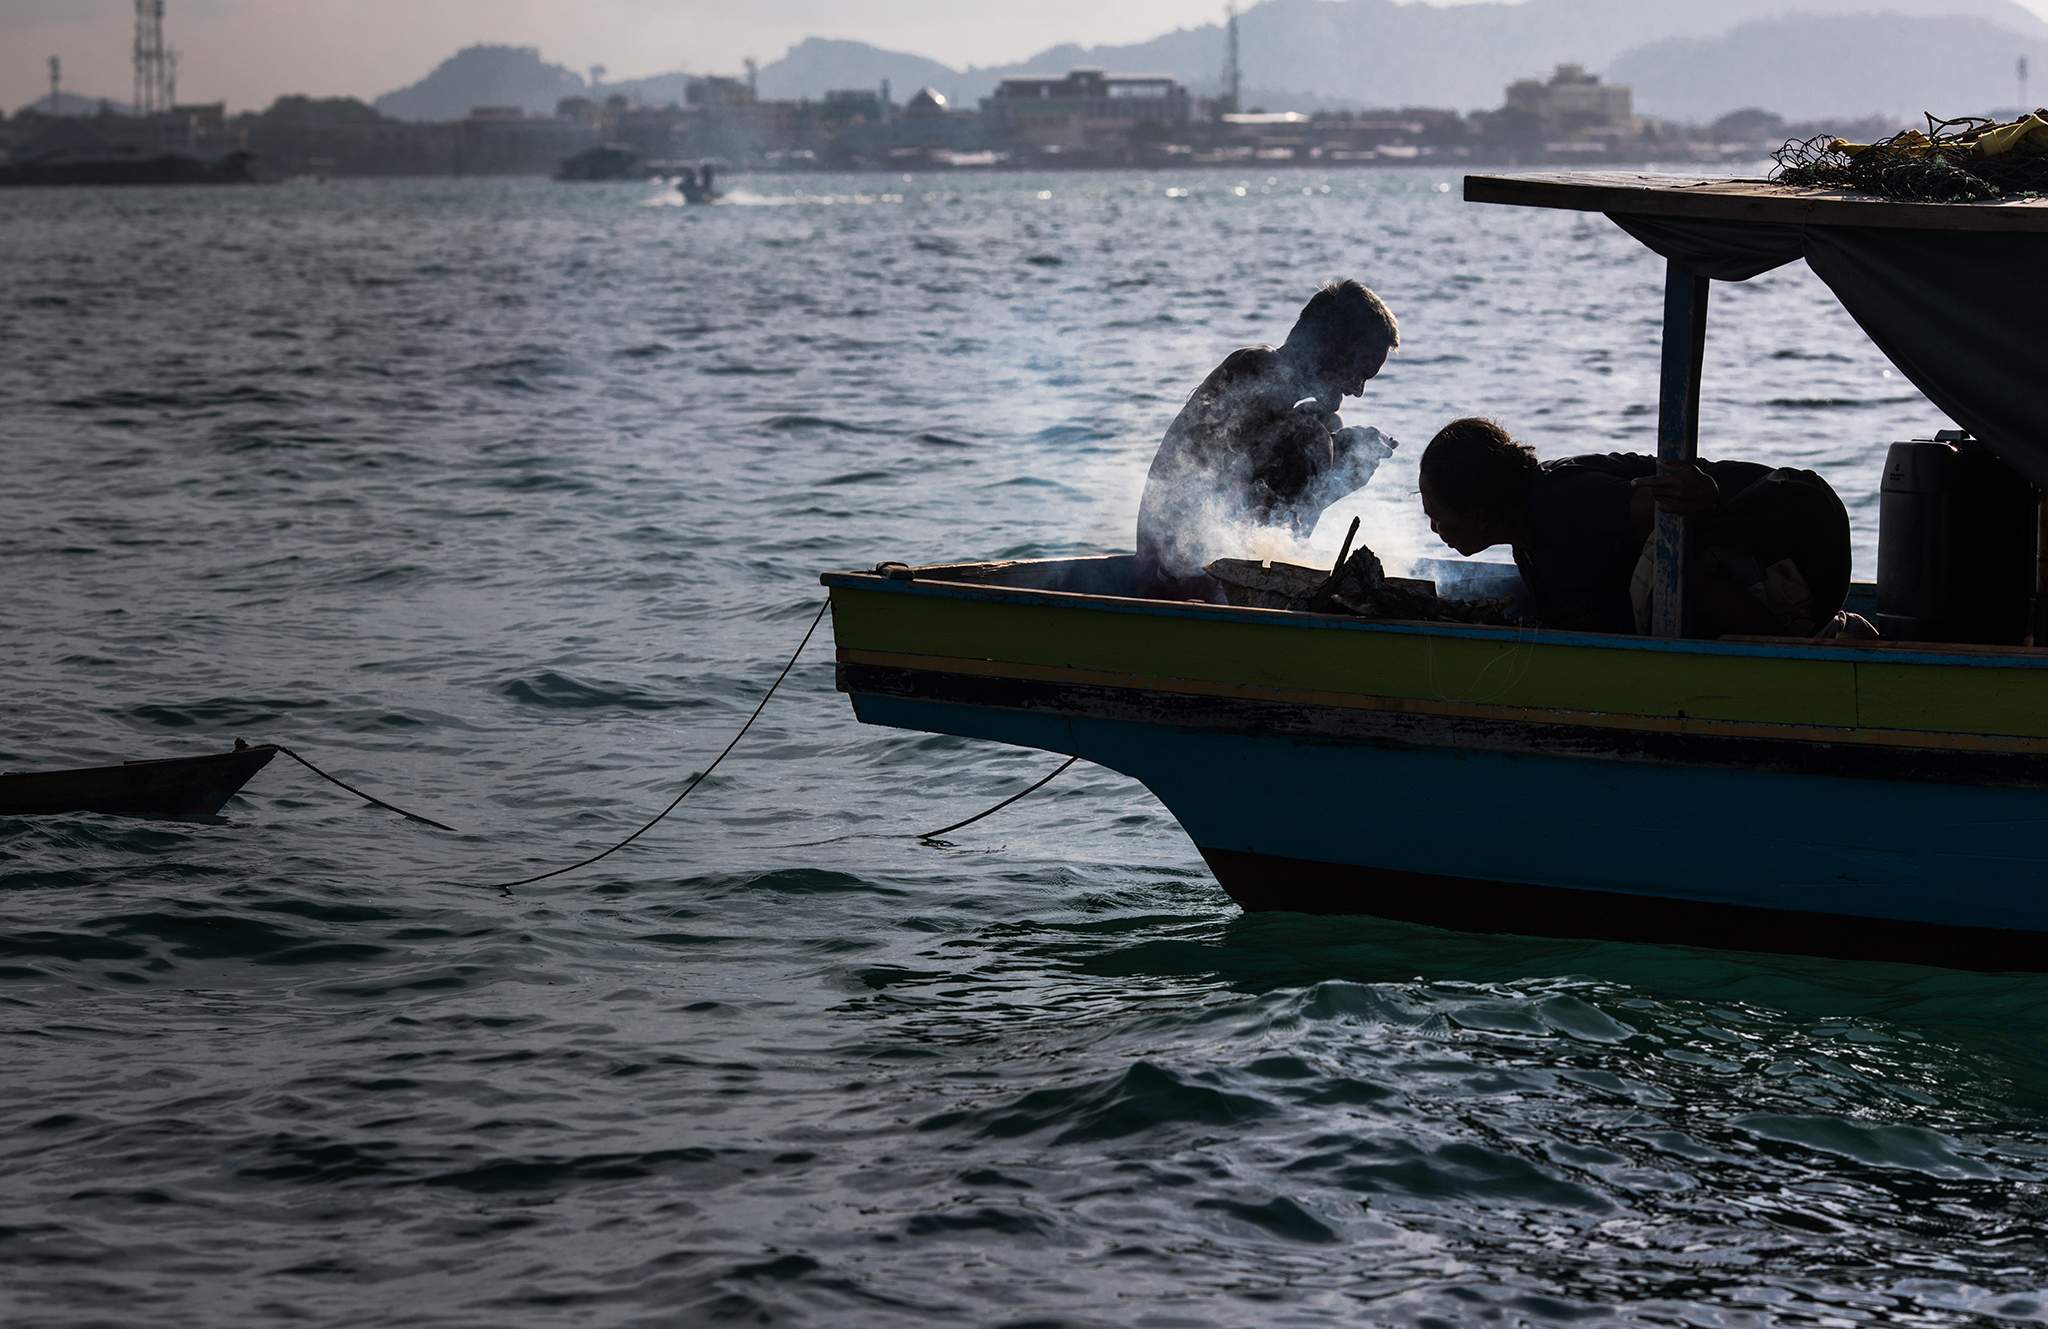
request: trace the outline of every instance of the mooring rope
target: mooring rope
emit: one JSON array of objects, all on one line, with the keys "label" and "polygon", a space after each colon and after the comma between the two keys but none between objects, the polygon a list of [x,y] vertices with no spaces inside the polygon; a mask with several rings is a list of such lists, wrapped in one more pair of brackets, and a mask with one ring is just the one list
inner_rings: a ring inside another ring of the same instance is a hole
[{"label": "mooring rope", "polygon": [[568,873],[593,864],[627,846],[665,818],[731,753],[759,717],[801,656],[830,606],[830,600],[827,596],[797,647],[745,723],[713,761],[702,771],[693,776],[667,807],[624,839],[601,852],[569,865],[517,880],[492,884],[485,889],[508,890]]},{"label": "mooring rope", "polygon": [[[761,715],[801,657],[830,606],[829,596],[819,609],[800,642],[740,729],[705,769],[692,777],[667,807],[622,840],[593,855],[572,864],[516,880],[490,884],[482,889],[508,890],[563,875],[591,865],[626,847],[668,816],[730,755]],[[926,843],[987,818],[1044,787],[1081,759],[1075,755],[1033,784],[973,816],[941,828],[910,837]],[[324,771],[287,746],[274,744],[275,748],[316,775],[374,805],[437,829],[453,832],[452,827],[373,796]]]},{"label": "mooring rope", "polygon": [[441,830],[453,832],[454,828],[419,814],[414,813],[368,794],[321,769],[289,747],[281,744],[270,744],[278,751],[289,757],[316,775],[374,805],[409,819]]},{"label": "mooring rope", "polygon": [[1043,787],[1080,760],[1079,756],[1073,756],[1035,783],[978,814],[945,827],[919,834],[916,838],[922,842],[930,842],[945,834],[972,824],[992,815]]}]

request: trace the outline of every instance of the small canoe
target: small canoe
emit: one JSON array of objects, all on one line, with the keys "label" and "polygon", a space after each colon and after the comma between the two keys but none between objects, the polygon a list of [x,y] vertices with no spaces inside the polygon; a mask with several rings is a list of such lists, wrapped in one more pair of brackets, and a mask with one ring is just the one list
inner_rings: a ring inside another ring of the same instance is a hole
[{"label": "small canoe", "polygon": [[84,812],[140,817],[185,818],[212,816],[279,751],[273,744],[248,745],[238,740],[233,751],[205,756],[134,761],[112,766],[54,771],[0,773],[0,816],[24,816]]}]

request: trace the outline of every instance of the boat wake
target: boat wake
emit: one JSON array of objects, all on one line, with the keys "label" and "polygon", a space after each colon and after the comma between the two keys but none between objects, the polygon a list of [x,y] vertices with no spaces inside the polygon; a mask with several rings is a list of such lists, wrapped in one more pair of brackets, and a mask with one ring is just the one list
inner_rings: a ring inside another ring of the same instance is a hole
[{"label": "boat wake", "polygon": [[[762,194],[740,188],[724,191],[713,205],[724,207],[778,207],[890,205],[903,203],[906,197],[900,193],[824,193]],[[646,207],[672,207],[703,206],[689,204],[683,197],[670,191],[646,200]]]}]

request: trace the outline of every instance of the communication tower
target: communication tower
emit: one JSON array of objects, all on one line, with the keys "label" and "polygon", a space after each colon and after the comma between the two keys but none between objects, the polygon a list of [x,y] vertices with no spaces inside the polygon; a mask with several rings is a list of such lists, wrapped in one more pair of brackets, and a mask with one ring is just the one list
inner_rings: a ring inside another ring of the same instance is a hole
[{"label": "communication tower", "polygon": [[744,61],[748,90],[750,99],[757,98],[758,94],[758,61],[752,57],[747,57]]},{"label": "communication tower", "polygon": [[52,55],[49,60],[50,96],[49,114],[54,117],[61,114],[60,90],[61,86],[61,65],[59,57]]},{"label": "communication tower", "polygon": [[1232,2],[1226,6],[1226,49],[1223,76],[1223,102],[1221,114],[1235,114],[1240,110],[1241,74],[1237,6]]},{"label": "communication tower", "polygon": [[150,118],[171,109],[175,80],[174,57],[166,48],[164,38],[165,0],[136,0],[136,18],[134,52],[134,111],[139,117]]}]

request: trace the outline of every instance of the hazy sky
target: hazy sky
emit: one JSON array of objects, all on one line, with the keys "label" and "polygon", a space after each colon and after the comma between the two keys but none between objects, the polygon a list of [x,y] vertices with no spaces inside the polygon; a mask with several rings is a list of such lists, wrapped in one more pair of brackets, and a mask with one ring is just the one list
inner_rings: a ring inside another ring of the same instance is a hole
[{"label": "hazy sky", "polygon": [[[169,43],[181,53],[179,100],[226,100],[232,109],[261,108],[282,92],[373,97],[416,80],[462,45],[488,41],[539,47],[547,58],[579,70],[601,63],[617,78],[684,69],[696,72],[736,72],[746,55],[768,62],[806,35],[849,37],[960,64],[1011,61],[1063,40],[1091,43],[1135,40],[1220,18],[1223,0],[1036,0],[1004,5],[985,0],[166,0]],[[132,86],[130,54],[134,8],[131,0],[0,0],[0,107],[12,109],[47,91],[47,57],[60,56],[67,90],[126,99]],[[2048,0],[2022,1],[2048,17]]]},{"label": "hazy sky", "polygon": [[[536,46],[551,60],[579,70],[600,63],[618,78],[675,70],[737,72],[744,57],[770,61],[807,35],[852,37],[957,63],[1012,60],[1060,40],[1130,41],[1221,16],[1223,0],[1036,0],[1015,6],[978,0],[167,0],[166,34],[180,54],[180,100],[227,100],[235,109],[265,106],[281,91],[372,97],[414,81],[460,46],[485,41]],[[60,56],[67,89],[126,99],[132,84],[130,53],[134,8],[131,0],[0,0],[0,105],[11,109],[47,90],[47,57]]]}]

